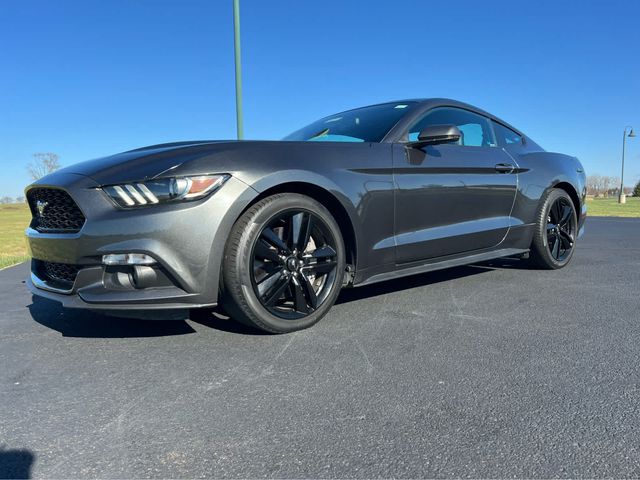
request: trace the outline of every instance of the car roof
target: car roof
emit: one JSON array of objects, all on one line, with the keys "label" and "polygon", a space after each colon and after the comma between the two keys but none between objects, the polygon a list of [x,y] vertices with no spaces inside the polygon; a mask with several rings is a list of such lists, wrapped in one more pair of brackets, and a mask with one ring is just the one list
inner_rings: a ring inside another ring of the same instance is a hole
[{"label": "car roof", "polygon": [[420,115],[425,111],[432,108],[448,106],[453,107],[460,108],[474,112],[487,117],[513,130],[517,133],[528,138],[523,132],[500,118],[480,108],[470,104],[449,98],[437,98],[412,98],[387,101],[358,107],[340,112],[338,113],[345,113],[364,108],[384,105],[397,104],[412,104],[412,111]]}]

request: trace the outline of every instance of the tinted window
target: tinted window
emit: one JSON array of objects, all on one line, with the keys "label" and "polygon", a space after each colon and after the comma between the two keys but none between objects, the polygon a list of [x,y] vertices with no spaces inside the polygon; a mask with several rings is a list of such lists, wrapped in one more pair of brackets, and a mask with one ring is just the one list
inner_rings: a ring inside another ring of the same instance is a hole
[{"label": "tinted window", "polygon": [[495,146],[492,130],[488,119],[482,116],[466,110],[455,108],[438,108],[429,112],[409,129],[408,137],[410,141],[416,141],[420,132],[429,125],[454,125],[458,127],[463,134],[458,144],[466,146]]},{"label": "tinted window", "polygon": [[495,135],[499,146],[505,146],[515,144],[522,144],[522,136],[510,129],[496,122],[492,122],[493,124]]},{"label": "tinted window", "polygon": [[349,111],[321,119],[287,136],[282,140],[297,141],[335,141],[358,142],[380,142],[389,131],[411,107],[412,102],[398,104],[394,103],[372,106]]}]

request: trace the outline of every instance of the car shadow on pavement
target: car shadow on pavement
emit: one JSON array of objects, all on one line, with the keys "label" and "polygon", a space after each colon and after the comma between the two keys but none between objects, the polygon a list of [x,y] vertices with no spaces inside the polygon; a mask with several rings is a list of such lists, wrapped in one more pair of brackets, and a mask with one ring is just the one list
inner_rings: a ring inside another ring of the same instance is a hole
[{"label": "car shadow on pavement", "polygon": [[186,320],[191,321],[206,327],[225,332],[247,335],[268,335],[268,333],[246,326],[229,318],[219,309],[202,309],[185,312],[184,319],[169,320],[143,319],[130,318],[105,315],[87,310],[66,309],[56,302],[36,296],[32,296],[32,304],[28,306],[32,318],[38,323],[46,327],[59,332],[66,337],[93,338],[132,338],[155,337],[190,334],[197,332]]},{"label": "car shadow on pavement", "polygon": [[535,270],[540,269],[529,262],[517,258],[507,257],[490,260],[476,265],[479,266],[491,269],[500,269],[523,270]]},{"label": "car shadow on pavement", "polygon": [[35,321],[46,327],[57,331],[66,337],[99,338],[117,338],[150,337],[180,335],[195,333],[194,329],[183,320],[166,320],[158,321],[116,317],[108,316],[86,310],[65,309],[59,303],[36,296],[32,296],[32,304],[28,306],[31,316]]},{"label": "car shadow on pavement", "polygon": [[256,329],[234,320],[230,317],[220,308],[206,309],[191,310],[189,320],[206,327],[225,332],[246,335],[256,335],[261,336],[272,335],[271,333]]},{"label": "car shadow on pavement", "polygon": [[443,282],[488,272],[494,270],[491,266],[477,264],[479,265],[475,265],[463,266],[423,273],[386,281],[365,286],[347,289],[343,290],[338,298],[336,304],[346,303],[414,288],[422,287]]},{"label": "car shadow on pavement", "polygon": [[[221,309],[192,310],[184,320],[145,320],[109,316],[86,310],[65,309],[59,303],[36,296],[32,296],[32,304],[28,307],[32,318],[43,326],[57,331],[66,337],[95,338],[121,338],[154,337],[197,333],[185,320],[189,320],[205,327],[225,332],[243,335],[269,335],[269,334],[242,324],[225,315]],[[521,261],[505,259],[480,264],[458,267],[409,276],[361,287],[343,290],[335,304],[343,304],[409,289],[427,286],[492,271],[499,268],[523,268]]]},{"label": "car shadow on pavement", "polygon": [[10,450],[6,449],[0,445],[0,479],[27,479],[31,478],[31,470],[36,456],[28,450],[20,449],[21,450],[16,449]]}]

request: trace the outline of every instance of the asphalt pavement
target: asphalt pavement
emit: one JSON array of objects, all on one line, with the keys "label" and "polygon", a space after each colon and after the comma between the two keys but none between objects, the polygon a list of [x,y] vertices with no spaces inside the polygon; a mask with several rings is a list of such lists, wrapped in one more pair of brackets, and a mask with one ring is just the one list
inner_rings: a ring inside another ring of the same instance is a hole
[{"label": "asphalt pavement", "polygon": [[155,322],[111,318],[84,312],[64,311],[55,303],[32,298],[23,283],[29,268],[24,264],[0,272],[0,478],[30,476],[37,478],[252,477],[303,478],[464,477],[640,477],[640,220],[591,218],[570,266],[560,271],[529,270],[511,259],[426,274],[342,292],[339,302],[321,322],[309,330],[279,336],[258,334],[220,316],[198,316],[192,320]]}]

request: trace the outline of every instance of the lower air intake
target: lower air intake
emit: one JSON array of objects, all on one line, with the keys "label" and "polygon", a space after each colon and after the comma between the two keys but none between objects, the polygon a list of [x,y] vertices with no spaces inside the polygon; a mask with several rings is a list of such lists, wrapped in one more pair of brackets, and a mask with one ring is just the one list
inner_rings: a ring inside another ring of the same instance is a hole
[{"label": "lower air intake", "polygon": [[70,289],[74,283],[80,267],[75,265],[42,261],[36,261],[36,273],[39,278]]}]

